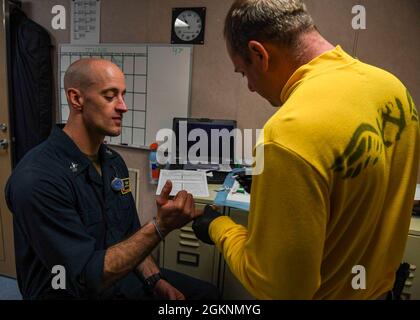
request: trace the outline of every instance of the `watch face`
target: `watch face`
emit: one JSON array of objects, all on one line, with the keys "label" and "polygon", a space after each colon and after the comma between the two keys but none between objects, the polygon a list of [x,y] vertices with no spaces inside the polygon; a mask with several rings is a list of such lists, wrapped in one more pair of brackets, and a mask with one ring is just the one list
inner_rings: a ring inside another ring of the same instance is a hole
[{"label": "watch face", "polygon": [[203,26],[202,20],[200,16],[197,12],[190,10],[185,10],[178,15],[175,20],[174,25],[174,30],[177,37],[183,41],[187,42],[192,41],[199,36]]}]

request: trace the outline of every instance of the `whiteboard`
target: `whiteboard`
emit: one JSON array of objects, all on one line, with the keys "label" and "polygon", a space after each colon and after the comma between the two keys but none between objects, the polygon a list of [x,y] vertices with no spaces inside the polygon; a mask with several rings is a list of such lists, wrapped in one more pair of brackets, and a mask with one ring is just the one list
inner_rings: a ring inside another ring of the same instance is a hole
[{"label": "whiteboard", "polygon": [[69,108],[64,89],[64,74],[70,64],[82,58],[92,57],[107,59],[118,65],[125,75],[127,92],[125,99],[128,109],[123,118],[121,135],[117,137],[106,137],[105,141],[110,144],[140,148],[148,148],[151,143],[155,142],[158,130],[165,128],[172,129],[172,118],[177,117],[188,117],[189,113],[191,82],[192,59],[193,47],[189,45],[130,44],[116,44],[82,45],[60,44],[58,54],[58,64],[60,96],[60,122],[66,123],[69,113]]}]

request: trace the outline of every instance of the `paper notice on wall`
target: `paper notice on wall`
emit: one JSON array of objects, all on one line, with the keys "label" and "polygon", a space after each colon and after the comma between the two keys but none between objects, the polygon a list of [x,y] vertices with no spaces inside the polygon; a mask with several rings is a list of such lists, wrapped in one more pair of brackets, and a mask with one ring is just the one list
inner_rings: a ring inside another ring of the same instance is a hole
[{"label": "paper notice on wall", "polygon": [[71,44],[98,44],[100,40],[100,0],[71,0]]}]

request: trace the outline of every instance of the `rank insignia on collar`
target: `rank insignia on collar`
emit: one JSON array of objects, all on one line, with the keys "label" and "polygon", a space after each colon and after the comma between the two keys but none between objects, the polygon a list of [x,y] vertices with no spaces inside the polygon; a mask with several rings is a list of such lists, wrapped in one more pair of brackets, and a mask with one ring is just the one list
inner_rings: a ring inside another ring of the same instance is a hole
[{"label": "rank insignia on collar", "polygon": [[123,188],[121,190],[121,194],[126,194],[130,192],[131,192],[130,183],[130,182],[129,178],[126,178],[122,179],[123,184]]},{"label": "rank insignia on collar", "polygon": [[73,162],[72,162],[70,166],[70,170],[74,173],[78,171],[78,164]]}]

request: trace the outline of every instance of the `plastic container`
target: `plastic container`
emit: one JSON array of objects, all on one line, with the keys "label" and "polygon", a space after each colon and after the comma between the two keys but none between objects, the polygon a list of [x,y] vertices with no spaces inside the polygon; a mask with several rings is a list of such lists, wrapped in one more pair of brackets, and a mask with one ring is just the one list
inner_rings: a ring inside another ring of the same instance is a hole
[{"label": "plastic container", "polygon": [[149,182],[152,184],[158,184],[159,178],[159,173],[160,169],[157,160],[157,154],[158,144],[153,142],[150,146],[149,163]]}]

